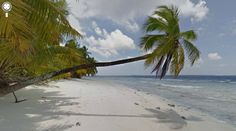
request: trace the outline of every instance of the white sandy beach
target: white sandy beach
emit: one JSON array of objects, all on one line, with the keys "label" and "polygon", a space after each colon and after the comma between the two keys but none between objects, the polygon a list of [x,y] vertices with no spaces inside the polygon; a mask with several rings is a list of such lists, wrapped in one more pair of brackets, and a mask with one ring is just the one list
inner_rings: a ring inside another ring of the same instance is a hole
[{"label": "white sandy beach", "polygon": [[[226,123],[221,122],[202,113],[194,111],[193,109],[186,109],[185,107],[181,107],[172,102],[157,96],[149,94],[112,83],[108,83],[92,80],[62,80],[58,82],[52,82],[47,86],[31,86],[17,92],[16,93],[19,98],[28,100],[21,103],[15,104],[11,94],[0,98],[0,131],[82,131],[235,131],[236,129]],[[176,107],[172,107],[167,104],[174,104]],[[181,117],[185,116],[186,120]]]}]

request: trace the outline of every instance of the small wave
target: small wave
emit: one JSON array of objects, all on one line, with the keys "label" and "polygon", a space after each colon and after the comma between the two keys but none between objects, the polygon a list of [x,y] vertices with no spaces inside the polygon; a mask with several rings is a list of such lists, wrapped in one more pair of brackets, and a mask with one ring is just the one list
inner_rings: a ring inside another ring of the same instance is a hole
[{"label": "small wave", "polygon": [[213,100],[221,100],[223,98],[219,97],[215,97],[211,96],[213,97],[207,97],[208,99]]},{"label": "small wave", "polygon": [[197,86],[192,86],[182,85],[178,85],[164,84],[158,84],[158,86],[166,87],[179,88],[184,88],[188,89],[195,88],[201,88],[203,87]]},{"label": "small wave", "polygon": [[195,82],[199,82],[203,83],[201,82],[207,83],[211,82],[215,83],[216,82],[221,83],[225,83],[236,84],[236,81],[234,80],[229,79],[223,80],[204,80],[200,79],[198,80],[184,79],[164,79],[165,81],[174,82],[184,82],[184,81],[188,82],[192,82],[197,83]]},{"label": "small wave", "polygon": [[187,80],[179,79],[163,79],[166,81],[173,81],[176,82],[174,81],[181,82],[185,81]]},{"label": "small wave", "polygon": [[233,81],[229,80],[222,80],[217,82],[224,83],[231,83]]},{"label": "small wave", "polygon": [[223,80],[219,81],[212,81],[215,82],[223,83],[232,84],[236,84],[236,81],[234,80]]}]

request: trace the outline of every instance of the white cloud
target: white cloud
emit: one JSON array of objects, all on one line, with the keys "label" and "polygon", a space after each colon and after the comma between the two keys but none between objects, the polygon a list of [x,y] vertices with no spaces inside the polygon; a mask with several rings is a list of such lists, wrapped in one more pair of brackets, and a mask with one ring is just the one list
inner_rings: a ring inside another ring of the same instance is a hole
[{"label": "white cloud", "polygon": [[181,14],[186,17],[191,17],[191,20],[194,21],[200,21],[204,19],[209,11],[209,10],[206,4],[206,1],[201,0],[196,4],[195,4],[189,0],[183,0],[181,1],[183,2],[178,4],[181,11]]},{"label": "white cloud", "polygon": [[181,11],[181,15],[185,17],[190,17],[192,21],[199,21],[203,20],[206,16],[209,10],[206,4],[206,0],[200,0],[196,3],[194,3],[190,0],[149,0],[148,2],[145,0],[117,0],[113,1],[107,0],[81,0],[77,3],[76,0],[67,0],[68,4],[69,2],[69,7],[71,7],[71,13],[72,11],[77,17],[85,19],[87,18],[91,18],[108,19],[112,21],[117,24],[121,25],[128,29],[132,31],[136,31],[140,28],[138,25],[136,20],[140,17],[146,16],[151,14],[156,7],[162,5],[175,5],[179,7]]},{"label": "white cloud", "polygon": [[217,60],[221,60],[222,58],[217,52],[215,53],[209,53],[208,56],[209,59],[212,60],[216,61]]},{"label": "white cloud", "polygon": [[100,37],[97,38],[93,36],[86,37],[84,40],[85,43],[91,51],[97,53],[102,56],[107,57],[109,57],[113,55],[119,55],[119,52],[122,51],[134,50],[135,48],[134,40],[124,34],[118,29],[109,33],[104,29],[99,28],[95,22],[92,23],[94,29],[95,29],[96,34]]},{"label": "white cloud", "polygon": [[92,26],[95,31],[95,32],[98,36],[102,36],[105,31],[104,32],[100,29],[95,21],[93,21],[92,24]]}]

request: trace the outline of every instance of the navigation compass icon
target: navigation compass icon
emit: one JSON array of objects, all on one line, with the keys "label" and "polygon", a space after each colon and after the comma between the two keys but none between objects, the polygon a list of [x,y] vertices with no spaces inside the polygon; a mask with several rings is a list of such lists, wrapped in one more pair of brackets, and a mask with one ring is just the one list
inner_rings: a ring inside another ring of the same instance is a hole
[{"label": "navigation compass icon", "polygon": [[12,6],[10,2],[4,2],[2,5],[2,9],[5,13],[5,17],[8,17],[8,12],[10,12],[12,8]]}]

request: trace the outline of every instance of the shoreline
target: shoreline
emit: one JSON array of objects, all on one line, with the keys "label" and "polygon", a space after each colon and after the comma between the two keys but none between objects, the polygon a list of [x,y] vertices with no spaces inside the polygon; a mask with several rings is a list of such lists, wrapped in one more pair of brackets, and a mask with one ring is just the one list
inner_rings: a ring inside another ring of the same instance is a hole
[{"label": "shoreline", "polygon": [[94,80],[81,80],[74,79],[70,80],[61,80],[57,82],[50,82],[48,86],[31,86],[16,92],[19,99],[27,99],[27,101],[17,104],[13,103],[13,98],[10,94],[4,97],[0,98],[0,103],[1,107],[0,112],[0,130],[8,131],[17,130],[21,131],[36,130],[44,131],[49,130],[55,131],[62,130],[75,131],[79,130],[84,131],[91,131],[95,130],[100,131],[131,131],[156,130],[171,131],[175,130],[184,131],[206,131],[210,130],[219,131],[232,131],[236,129],[232,126],[222,122],[203,113],[180,106],[171,101],[153,94],[149,94],[121,85],[109,82],[105,82]]}]

